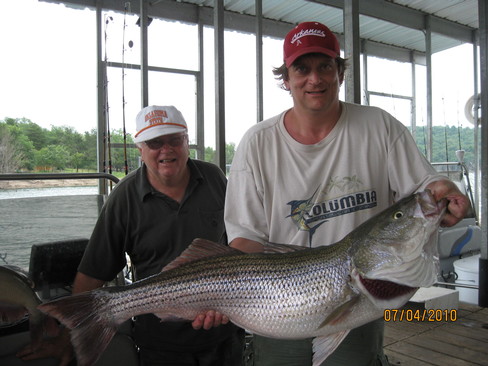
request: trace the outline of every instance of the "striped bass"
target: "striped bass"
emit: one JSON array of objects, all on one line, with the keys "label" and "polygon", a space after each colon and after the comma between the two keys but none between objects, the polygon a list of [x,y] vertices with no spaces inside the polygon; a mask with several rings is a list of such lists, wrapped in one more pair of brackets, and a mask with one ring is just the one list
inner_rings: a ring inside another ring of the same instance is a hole
[{"label": "striped bass", "polygon": [[71,330],[71,339],[80,366],[92,365],[103,351],[121,323],[134,316],[152,312],[163,320],[178,318],[192,320],[199,314],[212,310],[225,314],[233,323],[253,333],[275,338],[296,339],[314,337],[314,366],[320,365],[340,343],[351,329],[381,317],[385,309],[398,308],[405,304],[418,288],[432,285],[437,279],[438,260],[436,239],[438,229],[446,207],[445,199],[437,203],[429,190],[404,198],[358,227],[336,244],[309,249],[288,245],[270,244],[265,246],[267,253],[246,254],[232,248],[203,240],[197,239],[174,261],[164,268],[161,273],[123,287],[106,287],[39,305],[40,310],[54,317]]}]

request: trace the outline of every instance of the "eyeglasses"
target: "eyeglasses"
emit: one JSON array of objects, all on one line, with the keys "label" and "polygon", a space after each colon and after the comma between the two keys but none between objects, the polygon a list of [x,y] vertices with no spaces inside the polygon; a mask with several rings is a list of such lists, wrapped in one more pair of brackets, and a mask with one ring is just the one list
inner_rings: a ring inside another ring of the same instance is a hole
[{"label": "eyeglasses", "polygon": [[175,136],[168,138],[158,138],[149,140],[144,142],[148,147],[148,148],[152,150],[156,150],[160,149],[166,144],[172,147],[180,147],[183,143],[186,137],[186,133],[182,135]]}]

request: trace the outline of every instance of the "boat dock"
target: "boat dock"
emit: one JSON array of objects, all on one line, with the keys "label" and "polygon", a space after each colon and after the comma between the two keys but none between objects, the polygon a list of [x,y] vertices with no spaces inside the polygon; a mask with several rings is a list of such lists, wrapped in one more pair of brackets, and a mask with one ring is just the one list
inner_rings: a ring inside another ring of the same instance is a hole
[{"label": "boat dock", "polygon": [[[419,315],[424,315],[424,309],[414,308],[410,302],[398,314],[394,322],[392,318],[385,320],[384,350],[389,359],[390,365],[413,366],[441,365],[446,366],[463,366],[488,365],[488,309],[467,303],[459,302],[458,309],[445,312],[440,311],[432,314],[427,313],[423,321]],[[456,317],[454,321],[447,318]],[[404,316],[400,322],[400,315]]]}]

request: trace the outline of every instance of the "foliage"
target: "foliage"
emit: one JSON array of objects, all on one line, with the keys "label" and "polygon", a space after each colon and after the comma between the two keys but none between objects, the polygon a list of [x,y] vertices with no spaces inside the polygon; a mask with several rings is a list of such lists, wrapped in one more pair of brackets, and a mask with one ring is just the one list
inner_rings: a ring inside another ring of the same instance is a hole
[{"label": "foliage", "polygon": [[[465,150],[465,154],[464,161],[469,164],[474,164],[475,160],[475,136],[473,128],[464,128],[452,126],[448,126],[444,127],[440,126],[434,126],[432,129],[432,162],[457,162],[456,150]],[[423,154],[427,155],[426,145],[427,135],[427,130],[424,126],[416,128],[415,138],[417,145]]]},{"label": "foliage", "polygon": [[[96,129],[81,134],[71,127],[64,126],[58,127],[52,126],[50,130],[41,127],[29,120],[24,118],[17,119],[7,118],[0,122],[0,173],[9,173],[21,171],[35,171],[50,172],[58,170],[89,171],[98,171],[97,154],[97,144],[98,138]],[[130,135],[124,136],[122,129],[111,131],[110,136],[101,136],[105,143],[100,147],[102,156],[105,156],[101,170],[114,174],[116,172],[125,172],[126,168],[130,171],[139,166],[139,153]],[[235,144],[231,143],[226,145],[226,158],[227,164],[231,164],[235,151]],[[206,146],[204,160],[213,162],[215,158],[215,149]],[[194,157],[196,152],[192,151],[190,156]],[[110,141],[110,149],[105,148]]]},{"label": "foliage", "polygon": [[8,126],[4,126],[0,125],[0,173],[13,172],[18,170],[22,164],[24,158],[21,152],[20,144],[16,142]]}]

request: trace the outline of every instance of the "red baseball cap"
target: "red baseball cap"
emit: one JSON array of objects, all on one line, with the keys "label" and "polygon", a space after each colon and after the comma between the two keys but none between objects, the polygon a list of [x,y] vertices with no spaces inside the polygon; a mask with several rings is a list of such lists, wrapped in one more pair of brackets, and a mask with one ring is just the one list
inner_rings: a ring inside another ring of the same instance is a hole
[{"label": "red baseball cap", "polygon": [[299,57],[305,54],[312,53],[321,53],[331,57],[335,58],[340,56],[340,45],[335,35],[331,32],[329,28],[322,24],[317,22],[304,22],[299,24],[287,34],[284,43],[284,61],[287,68]]}]

